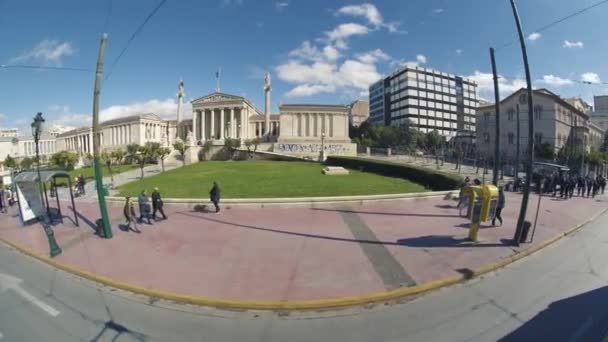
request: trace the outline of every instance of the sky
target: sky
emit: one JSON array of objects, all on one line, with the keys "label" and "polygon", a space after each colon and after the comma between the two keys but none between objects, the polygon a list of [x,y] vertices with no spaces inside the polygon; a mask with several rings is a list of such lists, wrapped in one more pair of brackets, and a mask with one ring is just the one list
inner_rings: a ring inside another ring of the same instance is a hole
[{"label": "sky", "polygon": [[[425,66],[471,78],[478,83],[479,97],[493,99],[489,48],[495,46],[502,97],[525,85],[522,58],[509,0],[398,0],[366,1],[304,0],[167,0],[129,44],[130,37],[161,0],[0,0],[0,65],[29,65],[85,69],[90,71],[41,70],[0,68],[0,127],[16,127],[28,134],[28,126],[36,112],[43,112],[48,126],[77,127],[90,125],[96,62],[102,33],[108,33],[101,98],[101,120],[153,111],[165,118],[175,118],[177,88],[180,78],[185,82],[186,101],[212,93],[216,87],[216,72],[220,70],[220,90],[224,92],[247,97],[262,111],[264,73],[272,74],[272,111],[277,112],[280,103],[314,103],[345,104],[359,98],[366,99],[369,85],[405,65]],[[518,3],[526,40],[534,86],[547,88],[565,97],[579,96],[591,103],[593,95],[608,94],[608,74],[607,3],[541,32],[535,32],[550,22],[596,3],[600,0],[525,0]],[[191,116],[190,107],[186,106],[185,117]]]}]

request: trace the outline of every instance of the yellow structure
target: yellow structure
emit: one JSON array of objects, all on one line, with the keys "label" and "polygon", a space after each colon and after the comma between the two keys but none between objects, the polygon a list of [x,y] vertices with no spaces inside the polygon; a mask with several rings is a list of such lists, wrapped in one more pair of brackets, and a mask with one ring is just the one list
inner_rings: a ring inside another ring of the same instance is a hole
[{"label": "yellow structure", "polygon": [[469,203],[467,215],[471,221],[469,233],[469,238],[473,241],[478,241],[479,223],[488,221],[492,219],[496,210],[498,199],[498,188],[492,185],[483,185],[481,186],[469,186],[463,189],[463,196],[467,196],[469,199]]},{"label": "yellow structure", "polygon": [[493,185],[486,185],[481,186],[482,197],[482,201],[481,216],[480,218],[481,222],[485,222],[491,220],[494,216],[496,208],[498,201],[498,188]]}]

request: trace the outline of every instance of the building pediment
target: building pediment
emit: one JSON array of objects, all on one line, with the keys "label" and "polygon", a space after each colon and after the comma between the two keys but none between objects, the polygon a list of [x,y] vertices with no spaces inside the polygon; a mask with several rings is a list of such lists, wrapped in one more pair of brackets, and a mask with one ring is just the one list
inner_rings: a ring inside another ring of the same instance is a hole
[{"label": "building pediment", "polygon": [[194,105],[201,104],[220,103],[229,102],[244,101],[243,97],[233,95],[224,93],[215,92],[211,94],[198,98],[190,102]]}]

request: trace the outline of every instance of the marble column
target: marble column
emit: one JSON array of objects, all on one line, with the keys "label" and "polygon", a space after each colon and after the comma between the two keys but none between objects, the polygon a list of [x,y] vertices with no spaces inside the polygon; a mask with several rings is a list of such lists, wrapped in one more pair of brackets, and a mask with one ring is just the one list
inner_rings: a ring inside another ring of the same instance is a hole
[{"label": "marble column", "polygon": [[220,108],[220,140],[222,140],[224,139],[225,131],[225,121],[224,123],[225,117],[225,108]]},{"label": "marble column", "polygon": [[212,140],[215,140],[217,136],[216,137],[215,122],[215,109],[210,109],[210,120],[211,118],[210,125],[210,136]]},{"label": "marble column", "polygon": [[192,128],[192,132],[196,141],[198,138],[198,111],[196,110],[193,111]]},{"label": "marble column", "polygon": [[202,138],[201,136],[202,141],[206,141],[207,137],[206,130],[206,112],[203,108],[203,110],[201,110],[201,122],[200,124],[201,128],[201,132]]},{"label": "marble column", "polygon": [[235,135],[236,129],[237,129],[236,125],[237,126],[234,120],[234,108],[231,107],[230,110],[230,130],[229,134],[230,138],[236,138]]}]

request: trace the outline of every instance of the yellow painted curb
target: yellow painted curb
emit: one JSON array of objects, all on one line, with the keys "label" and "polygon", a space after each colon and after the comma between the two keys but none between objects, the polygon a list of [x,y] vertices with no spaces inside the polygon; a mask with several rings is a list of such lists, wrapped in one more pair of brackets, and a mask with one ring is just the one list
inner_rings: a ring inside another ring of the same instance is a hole
[{"label": "yellow painted curb", "polygon": [[456,275],[410,287],[404,287],[393,290],[364,295],[331,299],[281,302],[236,300],[220,299],[202,296],[181,294],[173,292],[147,288],[115,280],[75,268],[58,262],[48,257],[39,254],[4,239],[0,237],[0,241],[20,252],[61,270],[104,285],[146,296],[172,301],[179,303],[213,307],[224,309],[253,310],[288,311],[320,310],[344,307],[395,300],[405,297],[426,292],[458,283],[497,270],[538,251],[552,244],[594,220],[606,212],[608,208],[601,211],[586,221],[573,227],[569,230],[539,244],[496,262],[488,264],[472,271],[472,276]]}]

